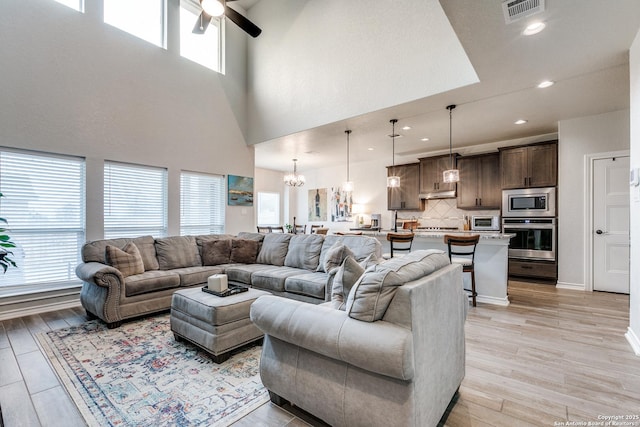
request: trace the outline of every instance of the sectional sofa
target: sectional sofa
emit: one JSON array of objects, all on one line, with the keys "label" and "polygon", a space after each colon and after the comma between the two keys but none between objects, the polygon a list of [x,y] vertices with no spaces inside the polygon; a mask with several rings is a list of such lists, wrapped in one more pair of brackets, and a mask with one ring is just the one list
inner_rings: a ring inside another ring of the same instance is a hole
[{"label": "sectional sofa", "polygon": [[156,239],[150,236],[92,241],[82,247],[82,263],[76,267],[76,274],[83,282],[80,299],[89,316],[100,318],[110,327],[117,327],[124,320],[170,309],[172,295],[178,289],[205,285],[210,275],[226,273],[230,283],[267,290],[274,294],[301,301],[318,304],[330,299],[333,274],[347,254],[364,264],[376,264],[381,259],[381,245],[376,238],[363,236],[299,235],[276,233],[240,233],[236,236],[225,235],[176,236]]}]

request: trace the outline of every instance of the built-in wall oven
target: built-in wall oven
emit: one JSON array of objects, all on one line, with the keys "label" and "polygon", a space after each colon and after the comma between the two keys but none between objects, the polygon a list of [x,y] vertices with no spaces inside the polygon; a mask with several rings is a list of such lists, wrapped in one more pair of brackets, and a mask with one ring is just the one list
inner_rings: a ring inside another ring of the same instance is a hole
[{"label": "built-in wall oven", "polygon": [[534,188],[507,190],[503,190],[502,205],[502,227],[503,233],[515,235],[511,238],[508,252],[509,256],[509,275],[557,279],[556,244],[557,244],[556,191],[555,186],[546,188]]},{"label": "built-in wall oven", "polygon": [[510,241],[509,252],[509,257],[525,259],[550,260],[556,261],[556,218],[540,218],[504,218],[502,222],[503,224],[503,233],[514,234]]}]

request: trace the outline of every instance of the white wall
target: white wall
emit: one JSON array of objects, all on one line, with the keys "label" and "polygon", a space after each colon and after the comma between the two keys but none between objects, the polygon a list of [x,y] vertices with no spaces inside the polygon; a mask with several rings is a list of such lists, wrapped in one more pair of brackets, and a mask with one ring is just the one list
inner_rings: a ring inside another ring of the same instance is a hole
[{"label": "white wall", "polygon": [[558,169],[558,285],[579,288],[585,288],[584,259],[585,243],[584,239],[585,221],[584,203],[588,185],[585,181],[585,155],[625,150],[629,150],[629,109],[604,114],[559,121]]},{"label": "white wall", "polygon": [[250,17],[257,25],[267,21],[270,27],[249,44],[249,100],[249,143],[256,143],[418,99],[477,82],[477,77],[438,0],[398,0],[394,1],[340,0],[305,1],[300,0],[262,0],[250,9]]},{"label": "white wall", "polygon": [[[630,323],[626,337],[634,348],[636,354],[640,356],[640,221],[640,187],[631,187],[630,216],[633,220],[630,223]],[[640,40],[640,31],[632,44],[630,52],[630,98],[631,120],[630,130],[631,136],[630,146],[631,150],[630,163],[632,168],[640,168]]]},{"label": "white wall", "polygon": [[[254,173],[253,147],[247,147],[240,127],[245,119],[246,36],[233,25],[227,25],[227,75],[223,76],[180,57],[177,51],[176,33],[169,33],[170,50],[164,50],[134,37],[102,22],[101,1],[86,1],[86,14],[81,14],[51,0],[2,0],[0,7],[0,146],[82,156],[87,159],[87,239],[102,238],[102,168],[104,159],[163,167],[169,170],[169,235],[179,234],[179,175],[181,170],[250,176]],[[253,209],[226,207],[226,232],[233,233],[251,228],[254,223]],[[170,0],[169,21],[175,23],[178,0]]]}]

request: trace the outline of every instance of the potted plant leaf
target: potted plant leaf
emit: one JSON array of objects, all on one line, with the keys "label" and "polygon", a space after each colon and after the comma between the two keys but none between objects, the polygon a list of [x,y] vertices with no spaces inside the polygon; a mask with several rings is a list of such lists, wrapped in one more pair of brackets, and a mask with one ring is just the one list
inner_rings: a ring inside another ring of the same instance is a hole
[{"label": "potted plant leaf", "polygon": [[[7,233],[9,230],[5,228],[1,225],[3,223],[8,224],[6,219],[0,217],[0,265],[2,266],[4,272],[6,272],[9,266],[17,267],[16,263],[11,259],[10,255],[13,255],[13,252],[7,249],[15,248],[16,244],[12,242],[10,237]],[[0,193],[0,198],[4,196]]]}]

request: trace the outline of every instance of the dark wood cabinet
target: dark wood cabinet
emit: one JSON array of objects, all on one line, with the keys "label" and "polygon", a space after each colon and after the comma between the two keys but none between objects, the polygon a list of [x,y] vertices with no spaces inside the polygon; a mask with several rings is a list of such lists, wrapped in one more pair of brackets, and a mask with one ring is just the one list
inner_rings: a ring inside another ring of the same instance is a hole
[{"label": "dark wood cabinet", "polygon": [[500,155],[496,153],[458,158],[457,164],[460,174],[460,180],[457,185],[457,207],[460,209],[500,209],[501,200],[500,177]]},{"label": "dark wood cabinet", "polygon": [[500,150],[500,158],[502,174],[502,189],[537,187],[548,187],[557,185],[557,141],[527,146],[504,149]]},{"label": "dark wood cabinet", "polygon": [[400,187],[396,188],[388,188],[388,210],[422,210],[424,207],[419,197],[420,171],[420,167],[418,163],[404,165],[392,166],[387,167],[387,176],[400,176]]},{"label": "dark wood cabinet", "polygon": [[[456,187],[456,183],[443,183],[443,172],[451,168],[451,160],[449,155],[445,155],[443,156],[439,156],[423,158],[420,159],[420,194],[433,193],[451,191],[455,191]],[[453,167],[456,167],[456,162],[457,154],[453,153]]]}]

